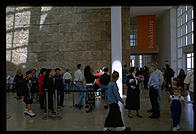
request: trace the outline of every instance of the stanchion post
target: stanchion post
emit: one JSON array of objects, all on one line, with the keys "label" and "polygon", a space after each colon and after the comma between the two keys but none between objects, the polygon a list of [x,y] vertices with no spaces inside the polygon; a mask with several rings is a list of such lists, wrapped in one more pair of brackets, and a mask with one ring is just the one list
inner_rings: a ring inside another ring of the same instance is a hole
[{"label": "stanchion post", "polygon": [[56,118],[57,116],[57,97],[58,99],[57,93],[57,89],[55,89],[55,101],[56,113]]},{"label": "stanchion post", "polygon": [[49,90],[45,89],[46,93],[46,106],[47,118],[48,120],[48,91]]}]

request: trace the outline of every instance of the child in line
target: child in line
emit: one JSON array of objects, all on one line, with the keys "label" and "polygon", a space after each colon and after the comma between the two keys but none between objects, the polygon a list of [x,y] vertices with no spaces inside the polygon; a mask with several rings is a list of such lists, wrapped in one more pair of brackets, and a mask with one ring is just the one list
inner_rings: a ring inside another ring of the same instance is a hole
[{"label": "child in line", "polygon": [[185,100],[183,96],[181,96],[180,89],[176,87],[177,88],[173,88],[173,95],[170,95],[170,102],[171,112],[173,120],[173,131],[176,131],[180,129],[179,123],[180,125],[181,111],[181,102],[189,103],[193,103],[193,101],[189,101]]},{"label": "child in line", "polygon": [[23,93],[22,98],[25,104],[26,104],[26,108],[25,109],[24,114],[29,115],[31,117],[35,117],[35,113],[32,112],[32,108],[31,104],[33,103],[33,99],[32,86],[30,79],[32,78],[32,73],[31,71],[27,71],[26,74],[26,78],[24,78]]}]

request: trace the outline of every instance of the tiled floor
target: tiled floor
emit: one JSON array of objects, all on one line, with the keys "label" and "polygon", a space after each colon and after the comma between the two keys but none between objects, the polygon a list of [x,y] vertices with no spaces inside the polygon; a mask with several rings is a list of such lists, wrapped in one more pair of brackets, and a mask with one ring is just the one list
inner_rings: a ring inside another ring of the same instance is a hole
[{"label": "tiled floor", "polygon": [[[65,107],[58,110],[58,116],[63,118],[60,120],[54,120],[50,119],[46,120],[42,119],[47,115],[39,108],[39,104],[37,103],[32,104],[33,110],[37,116],[32,118],[23,114],[24,109],[25,105],[23,101],[15,99],[16,94],[8,91],[7,96],[7,123],[6,121],[8,131],[103,131],[104,122],[109,109],[105,110],[103,104],[103,100],[99,98],[96,99],[96,109],[90,113],[86,113],[84,108],[80,109],[74,108],[73,105],[72,94],[65,94],[65,99],[64,103]],[[162,97],[162,106],[161,117],[158,119],[151,119],[147,117],[151,114],[146,111],[150,109],[150,103],[148,94],[148,90],[142,90],[141,95],[141,106],[140,112],[143,118],[138,118],[133,114],[134,118],[127,118],[127,110],[124,109],[121,103],[119,103],[121,107],[122,115],[125,125],[131,127],[131,131],[171,131],[172,123],[171,114],[169,110],[168,99],[166,94],[163,90]],[[180,125],[181,127],[180,131],[194,131],[194,113],[192,108],[192,104],[183,104],[182,116]],[[135,114],[135,111],[131,112]]]}]

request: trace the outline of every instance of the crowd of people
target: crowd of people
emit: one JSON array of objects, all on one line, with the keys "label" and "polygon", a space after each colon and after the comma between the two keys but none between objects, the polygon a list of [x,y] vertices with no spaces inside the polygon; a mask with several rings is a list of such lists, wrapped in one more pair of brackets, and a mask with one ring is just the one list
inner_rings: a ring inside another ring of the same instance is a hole
[{"label": "crowd of people", "polygon": [[[77,68],[74,74],[74,79],[67,68],[65,74],[61,74],[61,69],[56,67],[54,75],[53,70],[44,68],[40,69],[40,73],[37,77],[35,68],[26,72],[26,76],[23,78],[22,70],[18,69],[13,81],[14,83],[13,89],[15,89],[17,96],[17,100],[23,99],[23,100],[26,105],[24,113],[31,117],[35,117],[35,113],[33,113],[31,104],[32,104],[34,100],[39,100],[40,108],[46,112],[46,92],[48,92],[48,108],[51,113],[56,113],[53,106],[55,89],[57,92],[57,103],[59,107],[64,107],[64,93],[69,94],[70,88],[71,83],[73,83],[78,91],[82,91],[87,90],[86,96],[83,92],[78,92],[78,98],[75,107],[79,109],[83,108],[83,101],[85,97],[85,109],[87,113],[95,109],[95,101],[96,91],[100,91],[103,97],[105,109],[109,108],[108,114],[105,120],[104,131],[109,131],[114,129],[119,128],[124,131],[128,131],[131,129],[125,126],[122,120],[121,115],[120,109],[118,103],[120,101],[128,111],[128,117],[133,119],[132,111],[136,109],[136,116],[140,118],[144,117],[139,113],[140,107],[140,97],[141,85],[142,83],[144,88],[149,90],[149,95],[151,107],[147,112],[152,112],[152,114],[148,117],[152,119],[157,119],[160,117],[161,109],[161,95],[162,91],[166,91],[168,95],[169,103],[171,106],[171,111],[173,122],[173,130],[175,131],[180,128],[179,125],[181,113],[181,101],[188,103],[194,103],[193,72],[189,73],[186,75],[184,70],[181,69],[178,76],[174,77],[175,72],[170,68],[167,63],[166,68],[158,69],[158,64],[152,64],[149,68],[145,66],[139,69],[132,66],[128,71],[127,66],[128,65],[124,65],[123,71],[123,83],[127,88],[127,96],[125,102],[123,100],[120,95],[118,90],[118,86],[116,82],[119,77],[119,73],[115,70],[110,76],[109,70],[106,66],[101,70],[100,68],[94,75],[94,70],[88,65],[84,67],[84,72],[82,65],[78,63]],[[188,96],[188,92],[190,93],[191,101],[187,101],[184,97]]]}]

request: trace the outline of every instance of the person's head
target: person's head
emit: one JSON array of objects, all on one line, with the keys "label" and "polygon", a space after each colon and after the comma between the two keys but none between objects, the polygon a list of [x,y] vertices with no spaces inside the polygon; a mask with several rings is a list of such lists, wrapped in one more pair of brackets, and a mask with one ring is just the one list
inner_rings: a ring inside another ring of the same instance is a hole
[{"label": "person's head", "polygon": [[166,64],[166,69],[170,68],[169,67],[169,64]]},{"label": "person's head", "polygon": [[104,69],[105,74],[106,73],[110,70],[106,67]]},{"label": "person's head", "polygon": [[32,74],[35,75],[36,73],[36,69],[32,69]]},{"label": "person's head", "polygon": [[163,69],[160,71],[165,72],[165,68],[161,68]]},{"label": "person's head", "polygon": [[61,72],[60,68],[57,68],[55,69],[56,75],[60,75],[60,70]]},{"label": "person's head", "polygon": [[27,79],[33,78],[32,77],[32,71],[30,70],[26,72],[26,75]]},{"label": "person's head", "polygon": [[179,73],[181,75],[185,75],[185,73],[183,69],[181,69]]},{"label": "person's head", "polygon": [[177,86],[179,86],[179,82],[178,78],[174,77],[176,78],[173,78],[173,84],[172,82],[173,86],[179,87]]},{"label": "person's head", "polygon": [[100,73],[98,72],[101,70],[97,69],[96,73]]},{"label": "person's head", "polygon": [[156,69],[157,68],[153,65],[151,65],[149,69],[150,74],[151,73],[155,71]]},{"label": "person's head", "polygon": [[181,92],[180,88],[177,87],[173,89],[173,92],[175,96],[179,96],[181,93]]},{"label": "person's head", "polygon": [[77,64],[77,69],[81,69],[81,64]]},{"label": "person's head", "polygon": [[47,69],[46,72],[45,76],[48,77],[52,76],[53,75],[52,70],[53,69]]},{"label": "person's head", "polygon": [[67,72],[70,70],[68,69],[64,70]]},{"label": "person's head", "polygon": [[17,72],[17,74],[22,74],[22,70],[20,69],[18,69]]},{"label": "person's head", "polygon": [[129,70],[129,73],[133,73],[136,74],[137,72],[136,68],[135,67],[131,67]]},{"label": "person's head", "polygon": [[86,67],[85,65],[84,71],[84,75],[87,75],[91,73],[91,69],[89,65],[87,65]]},{"label": "person's head", "polygon": [[112,81],[115,82],[117,81],[119,77],[119,73],[118,72],[114,70],[114,72],[112,74]]},{"label": "person's head", "polygon": [[45,75],[47,69],[45,68],[41,68],[40,73],[41,75]]},{"label": "person's head", "polygon": [[124,68],[127,68],[127,65],[125,63]]}]

